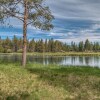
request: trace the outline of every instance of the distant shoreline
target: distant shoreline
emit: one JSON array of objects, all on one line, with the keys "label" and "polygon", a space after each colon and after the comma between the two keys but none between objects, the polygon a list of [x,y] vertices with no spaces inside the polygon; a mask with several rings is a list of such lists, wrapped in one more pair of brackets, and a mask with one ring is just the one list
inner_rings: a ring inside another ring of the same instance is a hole
[{"label": "distant shoreline", "polygon": [[[52,53],[48,52],[44,53],[32,52],[34,53],[27,53],[27,55],[41,56],[100,56],[100,52],[62,52]],[[12,54],[10,55],[16,54],[21,55],[23,53],[0,53],[1,55],[4,54],[9,54],[7,55]]]}]

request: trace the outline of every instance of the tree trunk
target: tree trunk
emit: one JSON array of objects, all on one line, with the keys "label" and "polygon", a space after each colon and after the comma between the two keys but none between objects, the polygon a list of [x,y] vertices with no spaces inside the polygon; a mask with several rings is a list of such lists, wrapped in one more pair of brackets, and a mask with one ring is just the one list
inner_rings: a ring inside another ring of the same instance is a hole
[{"label": "tree trunk", "polygon": [[27,1],[24,1],[24,8],[25,8],[24,12],[24,16],[23,29],[23,46],[22,59],[22,66],[25,67],[26,65],[26,59],[27,45],[27,20],[28,16],[27,7]]}]

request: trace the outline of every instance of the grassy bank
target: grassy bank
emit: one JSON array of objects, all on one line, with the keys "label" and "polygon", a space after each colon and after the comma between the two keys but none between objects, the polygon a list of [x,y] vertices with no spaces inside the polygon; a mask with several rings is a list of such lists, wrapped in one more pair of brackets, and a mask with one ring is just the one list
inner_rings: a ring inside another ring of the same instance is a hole
[{"label": "grassy bank", "polygon": [[28,64],[26,68],[25,69],[21,68],[22,67],[17,64],[1,64],[0,67],[0,100],[100,100],[100,69],[96,68],[84,67],[69,67],[53,65],[44,66],[39,64]]},{"label": "grassy bank", "polygon": [[[41,53],[36,52],[32,53],[27,53],[27,55],[31,55],[40,56],[100,56],[100,52],[63,52],[51,53],[49,52],[45,53]],[[0,53],[1,54],[9,54],[7,55],[12,54],[16,54],[21,55],[21,53]]]},{"label": "grassy bank", "polygon": [[33,55],[31,54],[36,55],[44,56],[42,55],[47,56],[100,56],[100,52],[59,52],[55,53],[28,53],[28,55]]}]

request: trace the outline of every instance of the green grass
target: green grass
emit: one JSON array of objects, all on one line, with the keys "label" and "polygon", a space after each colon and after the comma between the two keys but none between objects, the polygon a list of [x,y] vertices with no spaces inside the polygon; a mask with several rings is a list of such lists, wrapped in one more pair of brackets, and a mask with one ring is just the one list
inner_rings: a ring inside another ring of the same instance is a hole
[{"label": "green grass", "polygon": [[[50,53],[52,52],[42,53],[35,52],[33,53],[27,53],[27,55],[31,55],[44,56],[100,56],[100,52],[62,52]],[[21,55],[21,53],[0,53],[1,54],[9,54],[7,55],[12,54],[17,54]]]},{"label": "green grass", "polygon": [[25,69],[23,68],[18,64],[0,64],[0,100],[100,100],[100,69],[98,68],[84,67],[78,67],[64,66],[52,65],[48,65],[44,66],[40,64],[27,64],[26,68]]},{"label": "green grass", "polygon": [[28,55],[33,55],[46,56],[100,56],[100,52],[62,52],[50,53],[51,52],[44,53],[40,53],[34,52],[36,53],[28,53]]}]

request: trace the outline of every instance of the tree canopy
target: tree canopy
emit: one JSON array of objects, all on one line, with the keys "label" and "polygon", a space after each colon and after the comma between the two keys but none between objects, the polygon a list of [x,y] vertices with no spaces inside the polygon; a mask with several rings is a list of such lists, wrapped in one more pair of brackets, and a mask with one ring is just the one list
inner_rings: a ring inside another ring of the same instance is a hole
[{"label": "tree canopy", "polygon": [[[27,52],[32,52],[30,53],[39,52],[41,53],[46,52],[99,52],[100,50],[100,46],[99,42],[94,42],[94,43],[89,41],[89,40],[84,41],[86,42],[81,41],[78,43],[72,42],[71,44],[65,43],[62,42],[57,40],[52,39],[48,39],[42,40],[44,39],[34,40],[36,39],[28,40],[27,38]],[[13,39],[9,39],[8,37],[4,40],[0,38],[0,52],[3,53],[8,53],[15,52],[22,53],[23,40],[20,38],[16,38],[18,37],[14,36]]]},{"label": "tree canopy", "polygon": [[54,17],[53,16],[50,11],[49,7],[45,6],[44,2],[43,4],[44,0],[0,0],[0,21],[3,22],[8,18],[12,17],[15,18],[16,18],[22,21],[23,23],[24,21],[24,11],[25,1],[27,1],[27,25],[31,24],[32,25],[37,28],[44,30],[51,30],[49,29],[53,28],[53,26],[51,22]]}]

